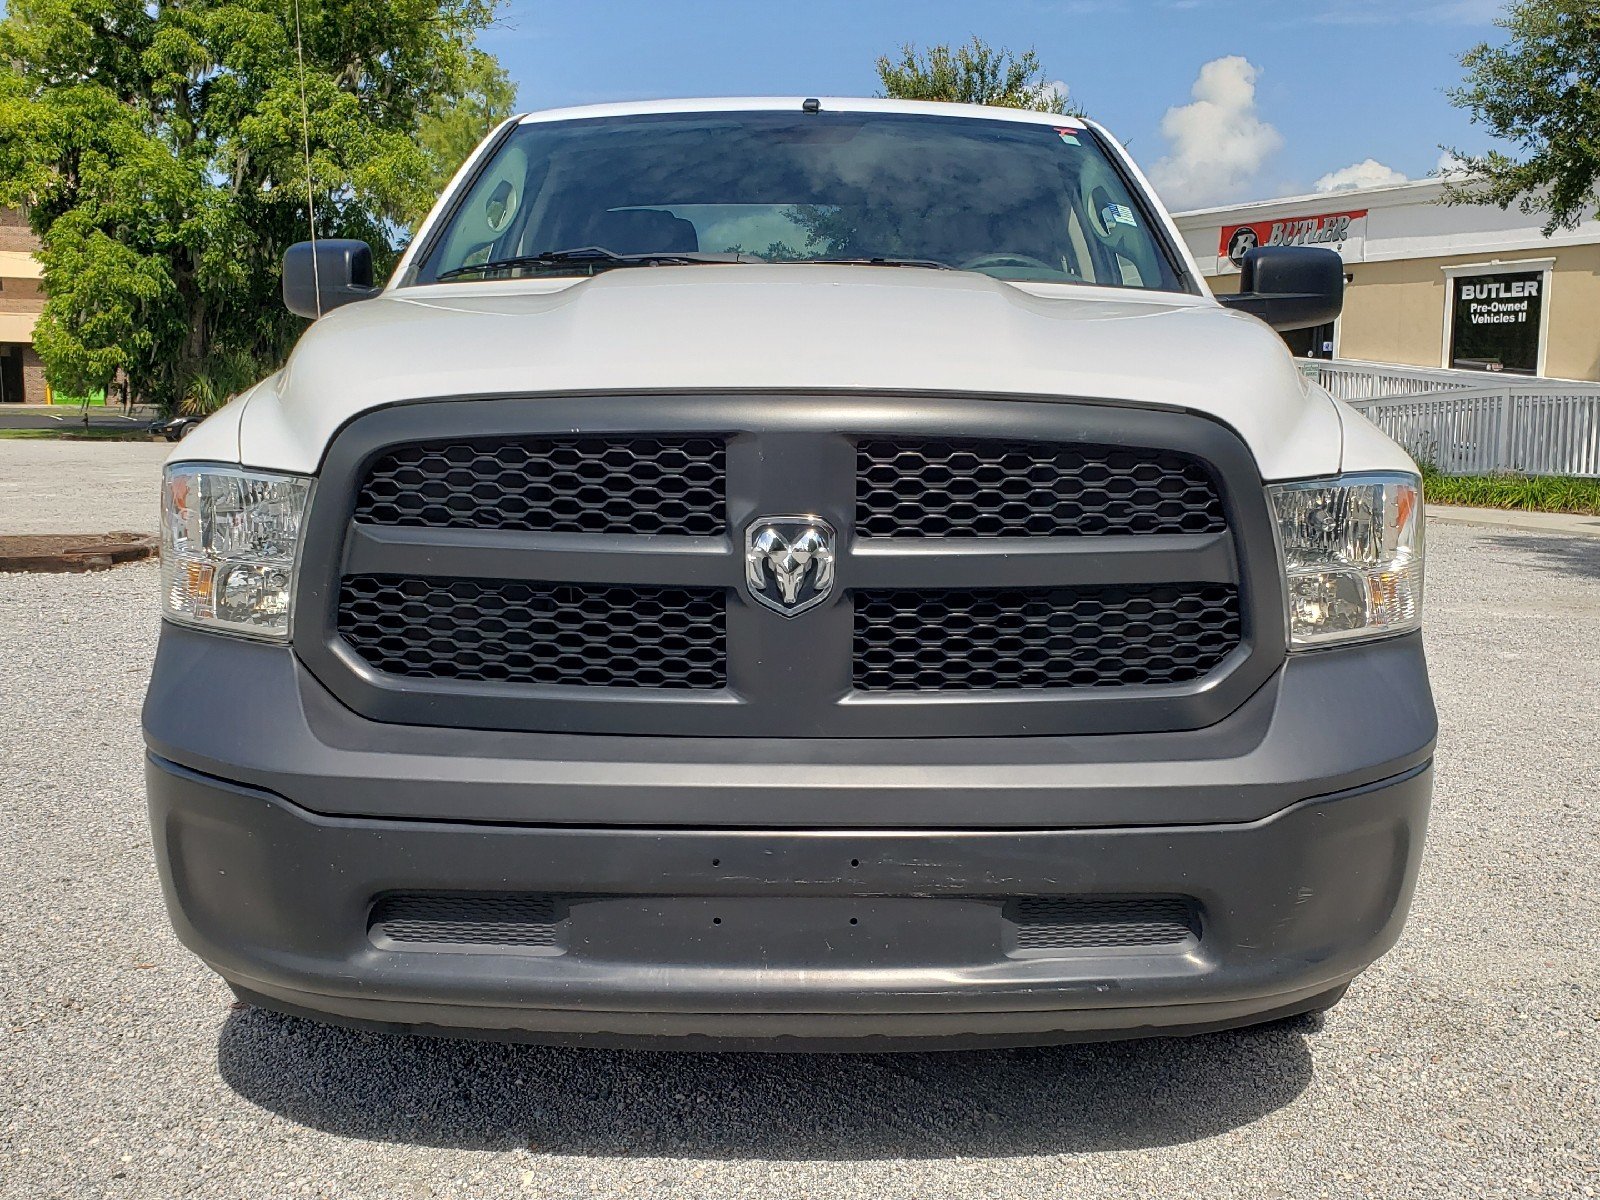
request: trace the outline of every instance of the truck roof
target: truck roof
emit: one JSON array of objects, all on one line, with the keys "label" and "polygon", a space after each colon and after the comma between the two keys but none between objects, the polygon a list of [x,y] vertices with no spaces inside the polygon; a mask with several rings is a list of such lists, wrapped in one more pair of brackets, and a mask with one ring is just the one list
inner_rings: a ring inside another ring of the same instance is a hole
[{"label": "truck roof", "polygon": [[[520,124],[591,118],[662,114],[771,111],[799,111],[807,97],[721,97],[630,101],[543,110],[524,114],[516,118]],[[817,97],[823,112],[870,112],[963,117],[1048,125],[1057,128],[1083,129],[1087,125],[1080,118],[1022,109],[941,102],[877,98]]]}]

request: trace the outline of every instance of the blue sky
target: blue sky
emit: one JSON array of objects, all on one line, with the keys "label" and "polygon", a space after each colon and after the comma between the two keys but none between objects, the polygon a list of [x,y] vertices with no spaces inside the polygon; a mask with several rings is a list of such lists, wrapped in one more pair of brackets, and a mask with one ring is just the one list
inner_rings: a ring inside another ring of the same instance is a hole
[{"label": "blue sky", "polygon": [[976,34],[997,45],[1037,50],[1050,77],[1067,83],[1074,98],[1128,144],[1174,208],[1306,192],[1337,171],[1347,183],[1425,176],[1438,167],[1441,143],[1480,150],[1486,141],[1443,94],[1462,75],[1456,57],[1471,45],[1500,37],[1491,22],[1502,6],[1495,0],[864,0],[508,0],[499,23],[481,42],[506,63],[527,109],[635,98],[766,93],[872,95],[877,87],[874,60],[904,42],[957,42]]}]

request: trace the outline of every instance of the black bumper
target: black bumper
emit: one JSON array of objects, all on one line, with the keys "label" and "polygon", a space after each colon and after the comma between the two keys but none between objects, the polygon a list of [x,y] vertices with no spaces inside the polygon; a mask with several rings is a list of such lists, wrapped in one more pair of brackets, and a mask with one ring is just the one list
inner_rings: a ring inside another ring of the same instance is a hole
[{"label": "black bumper", "polygon": [[[1204,731],[1108,738],[805,742],[779,747],[746,739],[581,738],[416,729],[370,724],[331,704],[286,651],[167,629],[146,714],[149,795],[157,855],[170,910],[181,939],[251,1000],[336,1021],[541,1040],[692,1047],[875,1048],[932,1042],[969,1045],[1201,1031],[1303,1010],[1325,1002],[1398,938],[1416,874],[1429,803],[1434,716],[1417,638],[1296,659],[1234,716]],[[547,940],[539,945],[397,943],[373,922],[381,898],[397,894],[493,898],[534,895],[564,898]],[[1179,897],[1192,913],[1192,937],[1155,944],[1019,947],[1011,917],[1018,902],[1080,898]],[[763,797],[750,759],[764,747],[774,787]]]}]

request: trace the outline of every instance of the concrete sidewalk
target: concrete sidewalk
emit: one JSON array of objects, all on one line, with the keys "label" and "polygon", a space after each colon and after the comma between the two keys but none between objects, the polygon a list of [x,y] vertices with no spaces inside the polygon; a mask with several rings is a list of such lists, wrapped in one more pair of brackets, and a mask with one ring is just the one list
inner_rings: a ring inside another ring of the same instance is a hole
[{"label": "concrete sidewalk", "polygon": [[1437,522],[1528,531],[1554,536],[1573,536],[1600,537],[1600,516],[1438,505],[1429,503],[1427,507],[1427,518]]}]

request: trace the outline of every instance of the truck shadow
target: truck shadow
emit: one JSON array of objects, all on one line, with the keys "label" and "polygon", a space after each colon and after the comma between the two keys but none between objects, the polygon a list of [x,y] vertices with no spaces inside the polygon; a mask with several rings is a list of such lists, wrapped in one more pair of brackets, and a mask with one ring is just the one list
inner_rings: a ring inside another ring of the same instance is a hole
[{"label": "truck shadow", "polygon": [[1498,549],[1517,553],[1523,561],[1539,570],[1600,580],[1600,538],[1579,536],[1553,537],[1530,534],[1491,536],[1485,540]]},{"label": "truck shadow", "polygon": [[257,1010],[232,1013],[219,1036],[220,1075],[240,1096],[289,1120],[344,1137],[450,1148],[508,1150],[522,1147],[559,1155],[779,1160],[1041,1155],[1165,1146],[1214,1136],[1258,1119],[1295,1099],[1309,1084],[1313,1068],[1305,1037],[1320,1027],[1320,1018],[1302,1017],[1253,1031],[1025,1050],[868,1055],[663,1054],[563,1049],[353,1032]]}]

